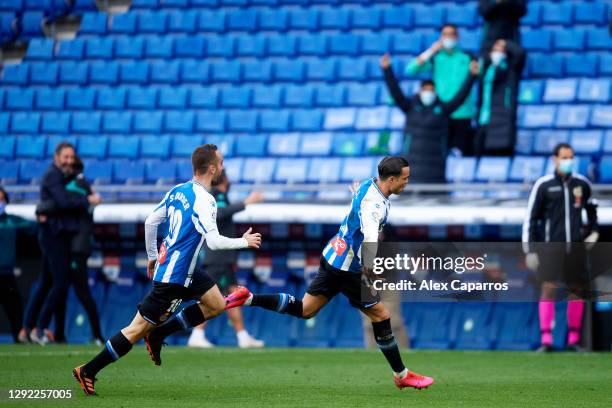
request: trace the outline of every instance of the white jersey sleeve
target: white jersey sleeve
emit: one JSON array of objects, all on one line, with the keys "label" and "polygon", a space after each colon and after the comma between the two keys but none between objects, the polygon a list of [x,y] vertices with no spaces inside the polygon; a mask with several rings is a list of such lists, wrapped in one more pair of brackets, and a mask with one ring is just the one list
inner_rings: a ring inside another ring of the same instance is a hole
[{"label": "white jersey sleeve", "polygon": [[166,221],[167,215],[167,208],[166,204],[169,195],[169,191],[162,200],[148,217],[145,221],[145,244],[147,255],[149,260],[152,261],[157,259],[157,230],[159,225]]},{"label": "white jersey sleeve", "polygon": [[361,230],[364,236],[363,242],[378,242],[379,231],[381,222],[384,218],[386,208],[385,204],[366,195],[361,204],[360,218]]}]

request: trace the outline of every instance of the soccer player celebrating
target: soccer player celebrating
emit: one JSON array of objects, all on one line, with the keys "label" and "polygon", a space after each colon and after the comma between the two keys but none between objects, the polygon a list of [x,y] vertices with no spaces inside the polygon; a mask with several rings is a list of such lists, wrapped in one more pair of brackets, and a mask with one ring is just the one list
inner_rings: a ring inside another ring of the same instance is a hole
[{"label": "soccer player celebrating", "polygon": [[362,278],[361,274],[364,270],[362,248],[362,243],[377,243],[379,232],[386,223],[389,210],[389,195],[403,192],[409,178],[410,170],[407,160],[401,157],[386,157],[378,164],[378,178],[372,178],[361,183],[354,193],[349,213],[342,223],[338,232],[323,250],[318,273],[301,301],[289,294],[282,293],[272,294],[252,294],[243,286],[225,298],[229,308],[245,305],[261,307],[265,309],[306,319],[312,318],[338,293],[344,294],[349,300],[352,306],[357,308],[371,319],[376,342],[394,371],[394,383],[399,388],[412,387],[420,389],[433,385],[434,379],[409,371],[403,364],[391,327],[389,311],[380,300],[379,294],[373,289],[362,290]]},{"label": "soccer player celebrating", "polygon": [[[93,395],[95,377],[98,372],[130,351],[134,343],[144,338],[149,354],[156,365],[161,365],[160,352],[163,340],[173,333],[198,325],[219,315],[224,310],[225,301],[214,281],[203,272],[195,268],[197,257],[205,240],[211,250],[249,248],[259,248],[261,243],[260,233],[252,233],[250,228],[241,238],[231,239],[219,234],[216,223],[216,201],[208,192],[211,188],[211,184],[223,171],[223,158],[215,145],[209,144],[196,148],[192,155],[193,179],[171,189],[145,222],[146,247],[149,259],[147,271],[149,278],[153,278],[153,287],[138,306],[138,310],[132,322],[106,342],[104,349],[88,363],[75,368],[73,374],[86,394]],[[158,253],[157,244],[157,228],[168,219],[164,234],[164,238]],[[170,319],[183,300],[196,299],[200,301],[187,307]]]}]

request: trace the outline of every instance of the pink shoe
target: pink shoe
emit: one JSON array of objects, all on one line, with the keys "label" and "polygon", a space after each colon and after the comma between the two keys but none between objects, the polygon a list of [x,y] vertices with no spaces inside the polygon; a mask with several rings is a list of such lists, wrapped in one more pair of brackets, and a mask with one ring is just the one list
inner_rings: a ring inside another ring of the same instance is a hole
[{"label": "pink shoe", "polygon": [[242,306],[252,295],[251,293],[246,287],[238,286],[237,289],[227,296],[225,299],[226,304],[225,309],[226,310],[237,307]]},{"label": "pink shoe", "polygon": [[412,387],[418,389],[424,389],[430,386],[435,382],[433,378],[417,374],[413,372],[409,372],[404,378],[400,378],[394,375],[394,380],[395,384],[400,390],[407,387]]}]

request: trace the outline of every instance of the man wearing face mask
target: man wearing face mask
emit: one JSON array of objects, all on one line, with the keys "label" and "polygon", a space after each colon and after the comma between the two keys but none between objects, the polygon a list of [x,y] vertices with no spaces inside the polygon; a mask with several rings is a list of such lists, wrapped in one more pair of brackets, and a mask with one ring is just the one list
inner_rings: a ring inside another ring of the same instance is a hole
[{"label": "man wearing face mask", "polygon": [[[459,37],[457,27],[451,24],[447,24],[442,27],[440,39],[432,44],[430,48],[409,63],[406,69],[406,73],[412,76],[420,73],[431,72],[438,98],[443,102],[450,102],[462,87],[465,77],[469,74],[470,63],[473,57],[458,47]],[[448,131],[448,149],[456,148],[460,150],[463,155],[473,155],[474,135],[471,122],[475,112],[474,99],[470,93],[461,105],[451,114]]]},{"label": "man wearing face mask", "polygon": [[449,124],[451,114],[460,107],[468,96],[475,78],[478,74],[479,68],[477,61],[471,61],[469,70],[464,77],[461,88],[450,101],[444,102],[439,98],[433,80],[422,80],[419,94],[411,98],[406,97],[400,87],[391,67],[390,55],[386,54],[381,58],[381,66],[383,70],[386,84],[395,103],[405,114],[406,122],[404,131],[405,135],[403,154],[411,157],[411,161],[415,170],[412,176],[413,183],[445,183],[445,167],[447,152],[447,143]]},{"label": "man wearing face mask", "polygon": [[[556,146],[553,152],[555,171],[553,175],[545,175],[536,181],[529,197],[527,213],[523,228],[523,248],[527,254],[526,263],[529,268],[537,272],[542,283],[539,310],[541,337],[541,346],[537,351],[546,352],[552,351],[552,324],[555,312],[555,299],[560,281],[569,293],[567,309],[568,332],[567,349],[580,352],[580,338],[584,303],[582,299],[588,290],[588,279],[585,248],[581,242],[593,245],[599,239],[597,216],[597,202],[592,197],[591,183],[587,178],[574,172],[574,153],[572,147],[564,142]],[[583,225],[582,216],[583,210],[587,213],[588,225]],[[564,244],[533,244],[537,242],[560,243]]]},{"label": "man wearing face mask", "polygon": [[480,94],[480,108],[478,116],[477,149],[477,155],[488,155],[509,156],[513,155],[516,141],[516,129],[519,82],[526,58],[525,50],[515,42],[500,39],[495,42],[489,55],[484,59],[483,65]]}]

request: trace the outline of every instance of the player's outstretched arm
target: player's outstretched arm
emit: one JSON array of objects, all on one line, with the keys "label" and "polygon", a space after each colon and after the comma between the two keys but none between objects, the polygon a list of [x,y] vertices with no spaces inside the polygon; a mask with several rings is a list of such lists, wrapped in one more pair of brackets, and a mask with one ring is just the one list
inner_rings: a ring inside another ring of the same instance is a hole
[{"label": "player's outstretched arm", "polygon": [[257,233],[252,233],[252,228],[245,232],[241,238],[229,238],[219,234],[216,228],[205,234],[207,246],[212,250],[223,250],[232,249],[251,248],[258,249],[261,245],[261,234]]}]

